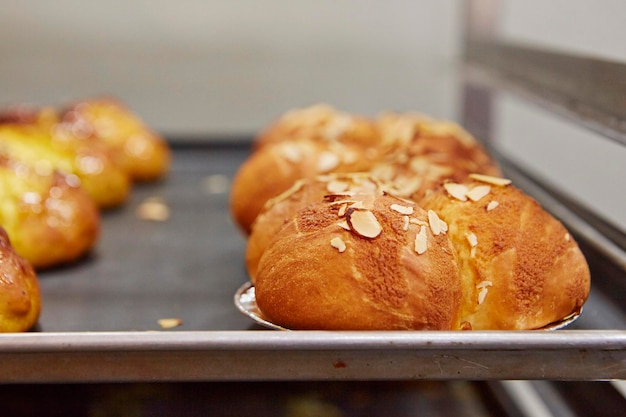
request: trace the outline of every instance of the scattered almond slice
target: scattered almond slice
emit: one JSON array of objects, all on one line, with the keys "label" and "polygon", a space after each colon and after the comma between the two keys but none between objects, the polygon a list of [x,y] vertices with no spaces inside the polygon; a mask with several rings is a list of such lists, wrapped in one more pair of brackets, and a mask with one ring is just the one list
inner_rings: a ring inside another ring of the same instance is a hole
[{"label": "scattered almond slice", "polygon": [[468,233],[466,236],[467,239],[470,244],[471,247],[473,247],[477,246],[478,241],[477,240],[477,236],[473,233]]},{"label": "scattered almond slice", "polygon": [[305,181],[303,180],[296,180],[291,187],[282,193],[272,198],[267,201],[266,206],[270,207],[288,198],[292,195],[299,191],[304,185]]},{"label": "scattered almond slice", "polygon": [[339,165],[340,161],[339,157],[335,154],[331,152],[326,151],[321,153],[318,158],[316,167],[318,172],[322,172],[322,173],[331,171]]},{"label": "scattered almond slice", "polygon": [[469,175],[469,178],[479,181],[494,185],[500,186],[504,186],[510,184],[511,184],[512,180],[493,176],[473,173]]},{"label": "scattered almond slice", "polygon": [[281,146],[280,151],[281,155],[288,161],[295,164],[302,162],[304,156],[302,150],[296,145],[292,143],[285,143]]},{"label": "scattered almond slice", "polygon": [[331,246],[335,248],[341,253],[343,253],[346,249],[346,245],[344,241],[339,237],[333,237],[330,242]]},{"label": "scattered almond slice", "polygon": [[347,221],[346,222],[345,220],[338,223],[337,224],[338,226],[348,231],[350,231],[351,230],[349,225]]},{"label": "scattered almond slice", "polygon": [[416,235],[414,245],[415,252],[421,255],[422,254],[426,252],[427,248],[427,230],[425,226],[421,226],[420,230]]},{"label": "scattered almond slice", "polygon": [[334,180],[327,183],[327,191],[334,194],[338,194],[347,191],[349,188],[349,183],[344,181],[336,180]]},{"label": "scattered almond slice", "polygon": [[489,280],[486,280],[482,281],[476,285],[476,288],[480,289],[486,287],[492,286],[493,284],[493,282]]},{"label": "scattered almond slice", "polygon": [[445,190],[447,191],[449,195],[461,201],[467,201],[467,195],[468,189],[465,185],[451,182],[444,183]]},{"label": "scattered almond slice", "polygon": [[571,239],[571,235],[568,233],[566,233],[565,236],[565,240],[569,242]]},{"label": "scattered almond slice", "polygon": [[183,320],[178,318],[162,318],[164,319],[159,319],[158,322],[159,326],[164,329],[168,329],[177,327],[183,324]]},{"label": "scattered almond slice", "polygon": [[413,214],[414,210],[414,208],[410,206],[405,206],[397,204],[391,204],[390,208],[395,211],[401,214],[408,215]]},{"label": "scattered almond slice", "polygon": [[406,216],[403,216],[403,222],[404,220],[403,226],[403,230],[406,231],[407,231],[409,227],[410,219],[408,215],[404,215]]},{"label": "scattered almond slice", "polygon": [[352,204],[351,204],[349,208],[356,209],[364,209],[363,201],[358,201]]},{"label": "scattered almond slice", "polygon": [[347,208],[347,203],[343,203],[339,208],[338,212],[338,216],[341,217],[343,217],[345,215]]},{"label": "scattered almond slice", "polygon": [[429,225],[433,234],[437,236],[441,233],[447,231],[447,223],[441,220],[436,213],[432,210],[428,210],[428,217]]},{"label": "scattered almond slice", "polygon": [[410,218],[409,221],[412,224],[414,224],[422,226],[427,226],[428,224],[428,223],[422,220],[415,218]]},{"label": "scattered almond slice", "polygon": [[375,238],[382,232],[382,228],[375,216],[371,211],[351,208],[346,212],[346,218],[350,228],[360,236],[368,238]]},{"label": "scattered almond slice", "polygon": [[492,188],[488,185],[480,185],[475,187],[474,187],[469,191],[465,195],[471,200],[475,202],[479,201],[482,198],[489,194]]},{"label": "scattered almond slice", "polygon": [[494,200],[493,200],[489,202],[486,208],[487,211],[490,211],[494,209],[499,206],[499,202]]},{"label": "scattered almond slice", "polygon": [[156,221],[166,221],[170,216],[170,212],[169,208],[163,200],[159,197],[152,197],[143,201],[137,208],[136,213],[139,218],[143,220]]},{"label": "scattered almond slice", "polygon": [[488,287],[485,287],[481,289],[478,295],[478,303],[479,305],[483,303],[487,295],[488,291]]},{"label": "scattered almond slice", "polygon": [[439,225],[441,233],[446,233],[448,230],[448,225],[444,220],[440,219],[439,220]]}]

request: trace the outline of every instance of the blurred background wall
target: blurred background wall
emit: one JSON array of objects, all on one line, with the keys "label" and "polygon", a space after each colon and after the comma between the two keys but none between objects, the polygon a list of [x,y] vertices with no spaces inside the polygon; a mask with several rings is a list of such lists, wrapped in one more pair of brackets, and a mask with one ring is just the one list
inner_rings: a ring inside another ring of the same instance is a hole
[{"label": "blurred background wall", "polygon": [[[139,0],[77,1],[0,0],[0,105],[14,103],[55,104],[106,93],[119,97],[156,129],[168,135],[249,135],[288,109],[324,101],[346,111],[372,115],[385,110],[418,110],[442,118],[459,119],[461,97],[457,66],[462,49],[464,0],[319,0],[315,1],[261,0]],[[509,97],[501,97],[495,102],[495,132],[503,150],[565,189],[602,207],[607,218],[626,229],[626,199],[606,186],[598,186],[626,176],[626,150],[621,146],[597,139],[594,134]],[[506,40],[626,62],[626,2],[622,0],[535,0],[474,0],[483,4],[486,15],[494,11],[500,36]]]},{"label": "blurred background wall", "polygon": [[307,2],[283,0],[182,0],[86,1],[78,0],[34,1],[0,0],[0,102],[54,103],[100,94],[111,94],[119,97],[158,130],[176,133],[250,133],[289,108],[325,101],[345,110],[369,114],[388,109],[417,109],[444,117],[453,117],[457,109],[457,86],[454,81],[455,65],[460,43],[460,3],[454,0],[413,1],[409,0],[319,0]]}]

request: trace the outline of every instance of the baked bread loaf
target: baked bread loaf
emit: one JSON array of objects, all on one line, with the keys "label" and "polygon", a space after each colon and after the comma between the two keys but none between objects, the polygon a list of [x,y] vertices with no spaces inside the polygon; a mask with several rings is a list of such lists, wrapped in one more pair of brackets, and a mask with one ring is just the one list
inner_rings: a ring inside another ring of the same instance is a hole
[{"label": "baked bread loaf", "polygon": [[461,184],[450,182],[443,184],[422,201],[423,208],[434,211],[449,225],[448,235],[454,249],[461,273],[463,296],[461,320],[463,328],[482,329],[537,329],[558,321],[571,314],[579,313],[590,292],[590,273],[585,258],[574,239],[560,222],[544,210],[536,201],[503,179],[472,174],[468,181]]},{"label": "baked bread loaf", "polygon": [[323,203],[311,203],[300,209],[273,237],[262,252],[255,275],[254,283],[258,306],[270,321],[290,329],[372,329],[521,330],[542,328],[580,311],[589,294],[590,278],[586,261],[574,240],[561,223],[545,211],[531,198],[501,178],[478,175],[464,184],[448,182],[428,195],[421,206],[387,194],[327,195]]},{"label": "baked bread loaf", "polygon": [[169,147],[162,137],[147,127],[138,116],[120,102],[111,98],[101,98],[97,99],[84,100],[74,104],[61,111],[60,118],[62,122],[70,125],[72,129],[81,130],[87,130],[100,141],[102,145],[112,153],[114,161],[128,174],[133,181],[142,182],[158,180],[166,175],[169,170],[171,162],[171,155]]},{"label": "baked bread loaf", "polygon": [[22,332],[31,329],[36,323],[39,317],[41,309],[41,298],[38,280],[35,272],[30,264],[15,252],[5,231],[0,226],[0,283],[0,332]]},{"label": "baked bread loaf", "polygon": [[385,113],[371,120],[361,116],[352,116],[324,105],[290,111],[273,123],[256,138],[252,154],[242,165],[234,178],[231,196],[231,210],[234,219],[246,236],[250,233],[252,223],[261,210],[266,201],[286,190],[298,179],[312,178],[320,174],[343,172],[367,172],[389,184],[397,195],[407,196],[418,202],[427,191],[446,179],[462,181],[471,173],[480,173],[488,175],[500,175],[499,168],[476,139],[458,125],[450,122],[437,120],[415,113]]},{"label": "baked bread loaf", "polygon": [[59,123],[51,110],[22,109],[6,111],[0,116],[0,150],[11,158],[47,171],[56,170],[79,177],[82,187],[102,210],[117,207],[127,201],[131,188],[130,176],[115,164],[107,150],[103,148],[99,142],[90,136],[81,136],[80,132],[67,124]]},{"label": "baked bread loaf", "polygon": [[367,173],[334,173],[296,181],[291,188],[268,201],[253,223],[251,233],[248,238],[246,250],[246,262],[248,273],[253,283],[255,278],[258,262],[261,256],[279,230],[301,209],[313,203],[317,203],[332,198],[339,199],[335,204],[339,205],[340,210],[345,210],[348,204],[347,202],[342,202],[341,198],[346,199],[358,194],[382,195],[386,190],[385,185]]},{"label": "baked bread loaf", "polygon": [[458,268],[449,240],[443,233],[435,234],[428,225],[428,214],[414,203],[388,195],[361,195],[333,197],[328,201],[310,205],[300,210],[278,233],[260,259],[255,281],[256,300],[261,311],[270,321],[291,329],[393,330],[406,329],[432,330],[458,328],[460,319],[461,291]]},{"label": "baked bread loaf", "polygon": [[346,145],[339,142],[319,142],[311,140],[299,139],[301,140],[289,140],[267,145],[256,151],[242,164],[236,174],[232,184],[230,199],[231,212],[235,221],[246,235],[250,233],[252,224],[268,200],[289,189],[297,180],[334,172],[356,172],[366,170],[371,164],[372,156],[364,149],[350,145]]},{"label": "baked bread loaf", "polygon": [[36,168],[8,158],[0,153],[0,223],[10,238],[15,251],[37,269],[47,268],[71,262],[85,255],[97,243],[100,227],[100,215],[97,207],[93,201],[80,186],[80,182],[76,177],[63,175],[55,171],[42,172]]},{"label": "baked bread loaf", "polygon": [[[563,225],[532,199],[500,176],[500,169],[476,139],[458,125],[417,114],[385,113],[374,121],[376,130],[369,141],[342,143],[312,133],[324,123],[312,122],[299,131],[297,122],[317,120],[301,109],[263,133],[250,158],[243,164],[234,180],[231,201],[234,218],[247,234],[246,263],[260,309],[267,320],[290,329],[388,330],[393,329],[493,330],[540,329],[579,313],[590,292],[589,268],[579,247]],[[343,149],[334,155],[335,164],[319,171],[319,149],[329,153],[329,144]],[[310,111],[323,120],[321,108]],[[308,138],[291,139],[299,134]]]}]

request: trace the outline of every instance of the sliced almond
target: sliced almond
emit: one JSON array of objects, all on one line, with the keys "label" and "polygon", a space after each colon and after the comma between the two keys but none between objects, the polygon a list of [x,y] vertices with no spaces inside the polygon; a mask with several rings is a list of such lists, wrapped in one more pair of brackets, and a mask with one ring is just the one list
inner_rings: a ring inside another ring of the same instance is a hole
[{"label": "sliced almond", "polygon": [[403,230],[406,231],[408,230],[409,226],[410,219],[408,215],[404,215],[406,216],[403,216],[403,222],[404,220],[403,226]]},{"label": "sliced almond", "polygon": [[489,194],[492,188],[488,185],[481,185],[479,186],[473,187],[471,190],[466,193],[466,196],[471,200],[475,202],[480,200],[482,198]]},{"label": "sliced almond", "polygon": [[477,246],[478,241],[477,240],[477,236],[473,233],[468,233],[466,236],[467,239],[470,244],[471,247],[473,247]]},{"label": "sliced almond", "polygon": [[473,173],[469,175],[469,178],[479,181],[494,185],[500,186],[504,186],[510,184],[512,181],[509,179],[486,175]]},{"label": "sliced almond", "polygon": [[346,249],[346,245],[344,241],[339,237],[333,237],[330,242],[331,246],[335,248],[341,253],[343,253]]},{"label": "sliced almond", "polygon": [[266,202],[265,206],[270,207],[288,198],[297,192],[304,186],[305,182],[304,180],[296,180],[290,188],[277,196],[270,199]]},{"label": "sliced almond", "polygon": [[412,176],[410,177],[399,177],[393,180],[393,186],[400,195],[406,196],[410,196],[418,190],[422,185],[423,181],[421,177]]},{"label": "sliced almond", "polygon": [[488,291],[488,287],[485,287],[481,289],[478,294],[478,303],[479,305],[483,303],[487,295]]},{"label": "sliced almond", "polygon": [[303,150],[295,144],[291,143],[284,143],[280,148],[280,152],[283,157],[288,161],[295,164],[300,163],[304,157]]},{"label": "sliced almond", "polygon": [[356,209],[364,209],[363,201],[358,201],[352,204],[351,204],[349,208]]},{"label": "sliced almond", "polygon": [[395,204],[391,204],[390,208],[395,211],[401,214],[408,215],[413,214],[414,210],[414,208],[410,206],[405,206],[397,204],[393,203]]},{"label": "sliced almond", "polygon": [[447,224],[440,219],[436,213],[432,210],[428,210],[428,219],[431,230],[434,235],[438,235],[443,232],[447,231]]},{"label": "sliced almond", "polygon": [[493,200],[489,202],[486,208],[487,211],[490,211],[494,209],[499,206],[499,202],[494,200]]},{"label": "sliced almond", "polygon": [[329,194],[324,196],[324,201],[328,202],[330,206],[331,205],[341,205],[345,203],[350,204],[352,204],[356,202],[356,200],[352,199],[353,195],[347,194]]},{"label": "sliced almond", "polygon": [[415,218],[410,218],[409,221],[412,224],[414,224],[422,226],[427,226],[428,224],[428,223],[422,220]]},{"label": "sliced almond", "polygon": [[476,288],[480,289],[482,288],[489,287],[493,285],[493,282],[489,280],[486,280],[482,281],[476,285]]},{"label": "sliced almond", "polygon": [[338,212],[338,216],[341,217],[343,217],[345,215],[347,208],[347,203],[343,203],[339,208]]},{"label": "sliced almond", "polygon": [[372,212],[368,210],[350,208],[347,210],[346,217],[347,221],[351,229],[359,235],[368,238],[374,238],[381,234],[382,228],[375,216]]},{"label": "sliced almond", "polygon": [[348,231],[352,230],[351,229],[347,221],[344,220],[336,224],[340,227]]},{"label": "sliced almond", "polygon": [[467,195],[468,189],[465,185],[451,182],[444,183],[445,190],[447,191],[449,195],[461,201],[467,201]]},{"label": "sliced almond", "polygon": [[416,235],[414,245],[415,252],[421,255],[422,254],[426,252],[427,248],[427,230],[425,226],[421,226],[420,230]]},{"label": "sliced almond", "polygon": [[339,165],[340,161],[339,157],[335,154],[331,152],[326,151],[321,153],[318,158],[316,167],[318,172],[322,172],[323,173],[331,171]]},{"label": "sliced almond", "polygon": [[147,199],[140,204],[137,208],[136,213],[140,219],[145,220],[160,222],[168,220],[170,216],[170,211],[169,207],[164,200],[158,197],[153,197]]},{"label": "sliced almond", "polygon": [[343,193],[349,189],[349,183],[345,181],[335,180],[328,182],[326,187],[328,192],[335,194]]},{"label": "sliced almond", "polygon": [[446,233],[448,230],[448,225],[444,220],[440,219],[439,220],[439,225],[441,233]]},{"label": "sliced almond", "polygon": [[178,318],[163,318],[158,320],[158,323],[161,328],[166,329],[177,327],[183,324],[183,320]]},{"label": "sliced almond", "polygon": [[569,242],[571,239],[571,235],[568,233],[566,233],[565,236],[565,240]]}]

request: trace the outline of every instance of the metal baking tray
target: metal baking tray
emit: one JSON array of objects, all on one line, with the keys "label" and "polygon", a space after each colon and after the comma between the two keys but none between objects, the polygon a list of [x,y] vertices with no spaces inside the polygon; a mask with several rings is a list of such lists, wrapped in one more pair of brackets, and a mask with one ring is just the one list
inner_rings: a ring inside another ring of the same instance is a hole
[{"label": "metal baking tray", "polygon": [[[194,145],[174,144],[173,170],[163,182],[135,186],[131,199],[123,208],[103,214],[102,237],[91,255],[77,264],[39,273],[43,297],[43,311],[37,328],[33,332],[0,335],[0,383],[66,382],[319,380],[494,379],[548,379],[571,380],[626,379],[626,322],[621,311],[595,287],[580,319],[565,330],[550,331],[434,332],[375,332],[276,331],[264,329],[237,310],[232,298],[239,287],[248,280],[244,265],[245,239],[231,221],[228,207],[229,185],[236,170],[249,154],[247,142],[231,144],[196,141]],[[163,221],[147,221],[136,213],[142,202],[156,197],[169,207],[170,216]],[[180,319],[180,326],[165,329],[158,324],[161,318]]]}]

